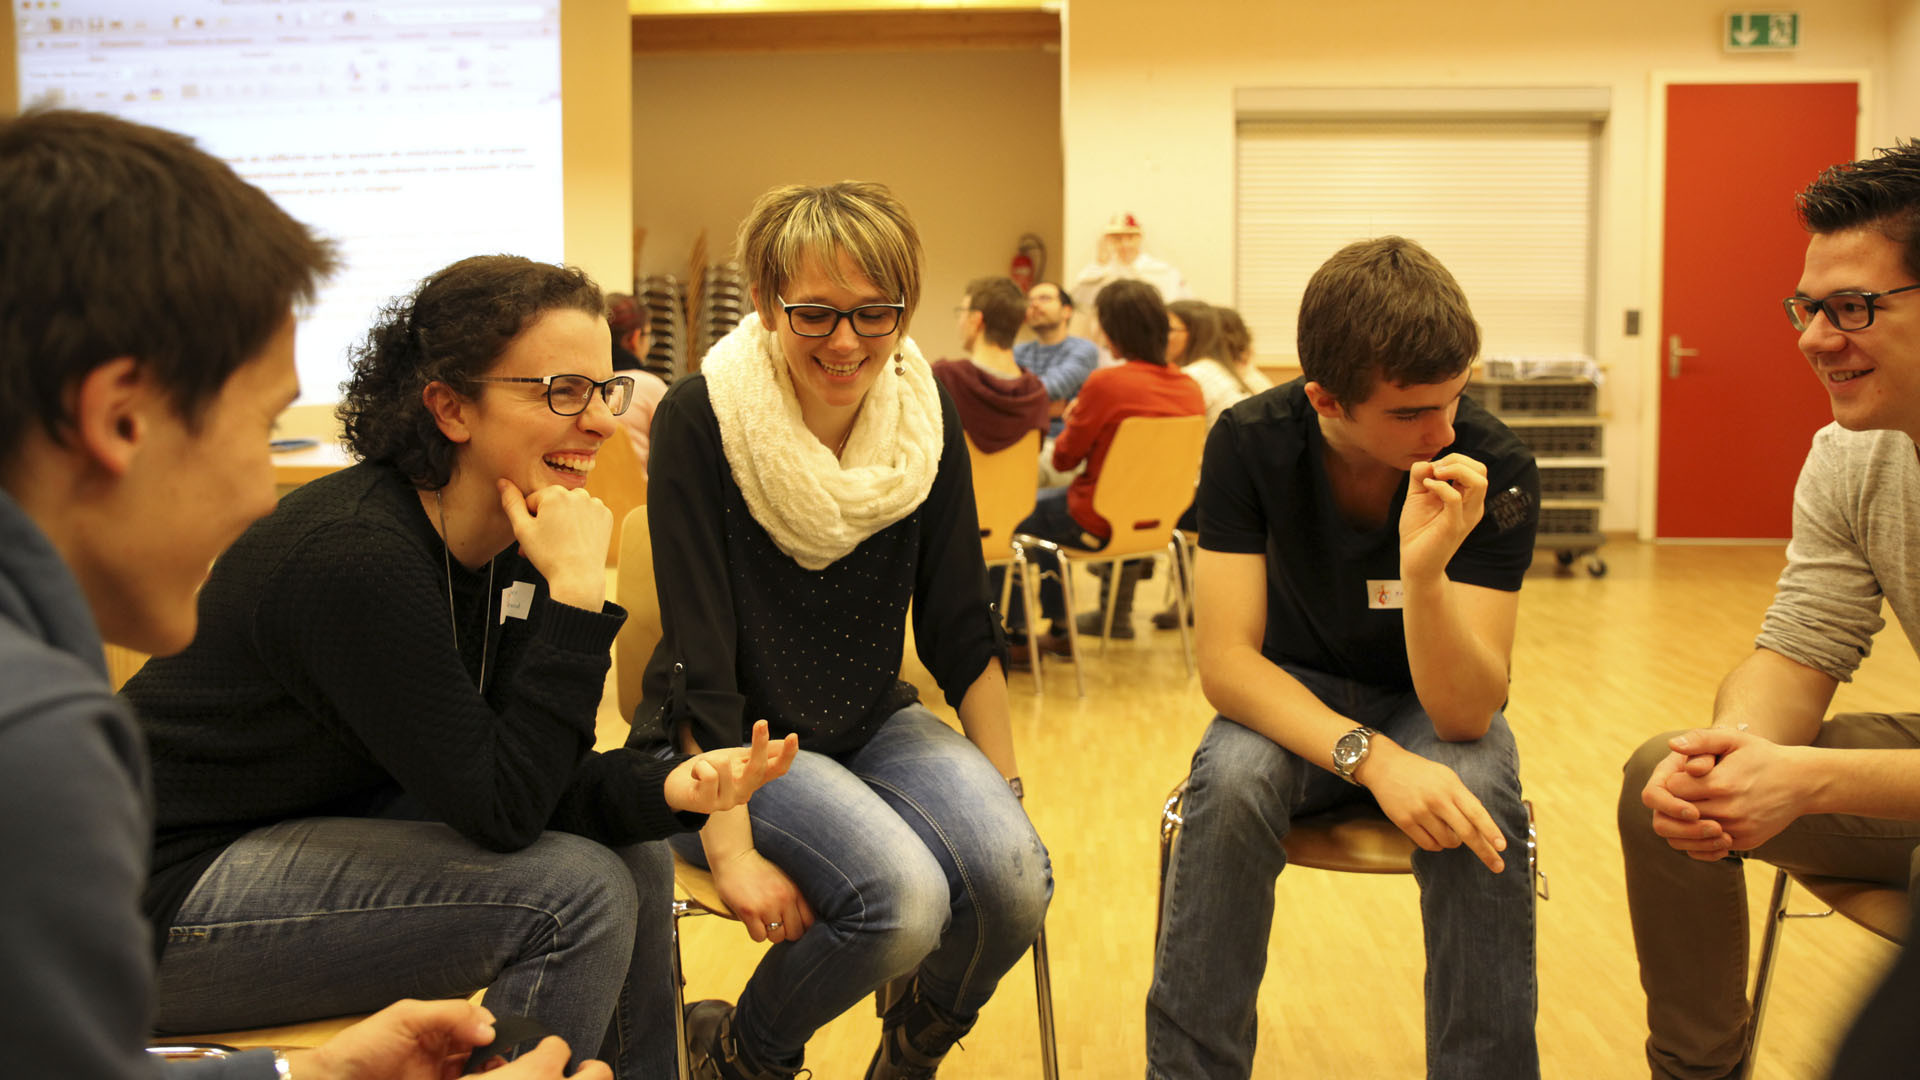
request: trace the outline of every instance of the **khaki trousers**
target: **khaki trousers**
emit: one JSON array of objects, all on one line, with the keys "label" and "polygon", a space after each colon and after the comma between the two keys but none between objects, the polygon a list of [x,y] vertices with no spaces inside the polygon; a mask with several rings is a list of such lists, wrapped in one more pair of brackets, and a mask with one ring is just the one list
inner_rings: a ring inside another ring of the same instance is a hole
[{"label": "khaki trousers", "polygon": [[[1736,1075],[1744,1060],[1751,1017],[1747,993],[1749,934],[1745,880],[1741,858],[1702,862],[1675,850],[1651,830],[1651,814],[1639,797],[1654,768],[1668,753],[1669,732],[1650,739],[1627,762],[1618,811],[1628,896],[1642,983],[1648,999],[1648,1058],[1652,1076],[1705,1080]],[[1749,855],[1788,870],[1871,881],[1905,888],[1919,896],[1920,822],[1833,815],[1807,815]],[[1920,748],[1920,714],[1838,714],[1824,723],[1814,745],[1832,748]]]}]

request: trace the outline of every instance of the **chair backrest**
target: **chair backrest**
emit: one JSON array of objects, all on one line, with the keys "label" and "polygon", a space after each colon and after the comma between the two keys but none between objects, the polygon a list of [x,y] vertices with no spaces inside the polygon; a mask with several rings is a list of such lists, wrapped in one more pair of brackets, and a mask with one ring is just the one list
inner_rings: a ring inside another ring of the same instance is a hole
[{"label": "chair backrest", "polygon": [[615,649],[616,697],[622,718],[630,722],[641,698],[641,684],[645,668],[662,636],[662,624],[656,589],[646,505],[640,505],[629,512],[621,523],[616,581],[616,602],[627,611],[627,619],[616,638]]},{"label": "chair backrest", "polygon": [[1104,460],[1093,494],[1093,509],[1112,527],[1111,539],[1101,556],[1117,556],[1157,551],[1165,547],[1180,516],[1193,501],[1207,432],[1204,415],[1181,417],[1129,417],[1120,423]]},{"label": "chair backrest", "polygon": [[1040,431],[1036,429],[1012,445],[992,454],[983,453],[968,435],[966,443],[972,467],[972,477],[983,555],[988,563],[1011,561],[1011,539],[1019,522],[1032,513],[1037,498]]},{"label": "chair backrest", "polygon": [[616,426],[616,431],[603,441],[596,455],[594,468],[588,477],[586,488],[612,511],[614,524],[609,544],[608,565],[616,565],[623,534],[623,522],[632,510],[646,505],[648,485],[646,470],[624,427]]}]

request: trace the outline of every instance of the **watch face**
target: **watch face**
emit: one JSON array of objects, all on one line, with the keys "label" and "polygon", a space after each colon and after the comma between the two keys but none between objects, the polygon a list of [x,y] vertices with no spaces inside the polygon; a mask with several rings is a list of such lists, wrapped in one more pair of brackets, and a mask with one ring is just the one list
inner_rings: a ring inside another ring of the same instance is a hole
[{"label": "watch face", "polygon": [[1367,737],[1361,733],[1356,731],[1344,734],[1337,742],[1334,755],[1337,762],[1346,766],[1352,766],[1360,760],[1367,746]]}]

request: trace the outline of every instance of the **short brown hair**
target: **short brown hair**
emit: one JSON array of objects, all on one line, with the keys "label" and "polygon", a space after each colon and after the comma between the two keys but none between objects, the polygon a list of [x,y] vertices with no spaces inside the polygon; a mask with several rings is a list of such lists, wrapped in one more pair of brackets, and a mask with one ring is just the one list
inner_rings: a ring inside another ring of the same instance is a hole
[{"label": "short brown hair", "polygon": [[1354,243],[1339,251],[1317,270],[1305,288],[1297,328],[1298,353],[1305,378],[1317,383],[1347,410],[1368,400],[1378,378],[1401,386],[1442,383],[1463,373],[1479,354],[1479,332],[1460,285],[1439,261],[1414,241],[1395,235]]},{"label": "short brown hair", "polygon": [[423,399],[424,388],[437,380],[469,399],[481,390],[475,379],[491,369],[515,337],[548,310],[575,310],[602,318],[603,302],[599,287],[582,271],[505,254],[465,258],[428,276],[413,294],[390,301],[362,344],[351,350],[352,372],[337,410],[348,446],[362,460],[391,463],[418,489],[443,488],[451,476],[456,447],[442,432]]},{"label": "short brown hair", "polygon": [[1096,315],[1113,353],[1123,359],[1140,361],[1164,366],[1169,324],[1166,307],[1157,288],[1146,282],[1134,279],[1123,279],[1104,286],[1095,298]]},{"label": "short brown hair", "polygon": [[740,227],[737,239],[737,255],[761,305],[772,310],[782,285],[799,273],[806,259],[814,258],[831,278],[841,285],[837,253],[846,252],[872,284],[892,301],[906,304],[898,331],[904,336],[920,296],[922,247],[917,231],[906,209],[885,185],[873,182],[847,181],[820,187],[792,185],[773,188],[759,198]]},{"label": "short brown hair", "polygon": [[234,372],[261,353],[296,303],[308,303],[336,262],[331,248],[230,168],[181,135],[109,116],[69,110],[34,109],[0,123],[0,362],[0,462],[10,461],[33,424],[62,441],[70,423],[68,392],[94,369],[118,357],[136,356],[191,430]]},{"label": "short brown hair", "polygon": [[1893,147],[1879,149],[1873,157],[1830,167],[1797,196],[1797,209],[1803,225],[1809,232],[1820,234],[1871,227],[1901,247],[1903,263],[1909,274],[1920,280],[1920,142],[1898,139]]},{"label": "short brown hair", "polygon": [[968,283],[966,290],[970,310],[983,314],[983,331],[989,343],[1000,348],[1011,348],[1025,320],[1027,308],[1027,297],[1009,277],[981,277]]}]

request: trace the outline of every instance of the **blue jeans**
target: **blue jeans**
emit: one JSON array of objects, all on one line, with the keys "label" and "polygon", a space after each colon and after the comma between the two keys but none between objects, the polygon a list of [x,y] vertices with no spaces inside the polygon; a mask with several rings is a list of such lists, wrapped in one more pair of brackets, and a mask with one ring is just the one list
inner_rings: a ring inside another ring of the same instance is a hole
[{"label": "blue jeans", "polygon": [[[1273,917],[1275,880],[1287,863],[1281,844],[1293,819],[1370,795],[1228,718],[1215,717],[1194,756],[1183,827],[1168,870],[1160,940],[1146,1009],[1149,1078],[1249,1077],[1256,1037],[1256,998],[1265,968]],[[1473,742],[1443,743],[1413,692],[1390,691],[1323,674],[1289,668],[1323,703],[1357,723],[1379,730],[1405,749],[1451,767],[1508,837],[1504,873],[1494,876],[1467,847],[1412,855],[1425,928],[1427,1065],[1430,1078],[1538,1078],[1533,894],[1525,857],[1526,827],[1514,740],[1503,716],[1495,713],[1487,735]],[[1327,945],[1322,969],[1297,976],[1339,985],[1343,970],[1367,959],[1340,949],[1339,927],[1305,930]],[[1358,1014],[1350,1031],[1321,1033],[1324,1039],[1354,1038],[1367,1027]]]},{"label": "blue jeans", "polygon": [[248,833],[220,855],[187,897],[170,931],[159,965],[157,1028],[167,1032],[201,1032],[274,1025],[379,1009],[399,998],[463,998],[485,988],[485,1005],[497,1014],[531,1016],[568,1041],[578,1059],[601,1056],[625,1080],[670,1077],[676,1067],[670,953],[672,875],[670,852],[659,842],[615,850],[576,835],[549,831],[526,849],[504,854],[482,849],[441,823],[362,818],[292,819]]},{"label": "blue jeans", "polygon": [[[1015,531],[1069,546],[1097,551],[1105,547],[1110,540],[1087,533],[1067,510],[1067,488],[1056,488],[1041,492],[1032,513],[1018,524]],[[1062,631],[1067,614],[1063,590],[1058,578],[1060,570],[1058,558],[1052,553],[1036,548],[1027,553],[1032,572],[1050,575],[1042,577],[1040,587],[1041,612]],[[1014,589],[1008,600],[1007,624],[1011,632],[1021,632],[1025,627],[1024,599],[1019,589]],[[998,597],[1006,568],[997,566],[990,569],[991,595]]]},{"label": "blue jeans", "polygon": [[[890,980],[917,970],[921,992],[963,1023],[970,1023],[1039,933],[1052,891],[1050,862],[1043,844],[1001,775],[975,746],[920,705],[895,712],[865,746],[838,759],[802,749],[787,776],[764,786],[749,803],[755,848],[792,879],[816,915],[816,922],[799,940],[773,944],[738,998],[733,1030],[757,1060],[797,1068],[807,1041],[817,1029]],[[697,838],[684,835],[671,840],[686,858],[707,865]]]}]

